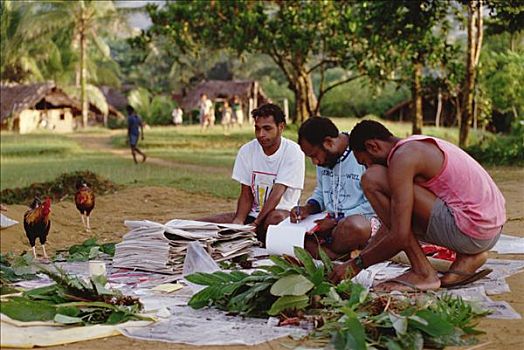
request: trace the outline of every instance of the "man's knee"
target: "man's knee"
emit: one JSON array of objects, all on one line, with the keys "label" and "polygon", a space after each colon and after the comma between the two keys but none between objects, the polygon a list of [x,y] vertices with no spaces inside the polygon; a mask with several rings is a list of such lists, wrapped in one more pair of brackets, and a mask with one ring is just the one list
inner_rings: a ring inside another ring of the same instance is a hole
[{"label": "man's knee", "polygon": [[383,166],[379,165],[371,165],[365,172],[362,176],[361,181],[361,185],[365,193],[370,193],[382,189],[384,186],[385,181],[387,181],[387,168]]},{"label": "man's knee", "polygon": [[264,221],[264,226],[275,225],[279,224],[281,222],[286,219],[290,215],[288,211],[280,210],[272,210],[266,217]]},{"label": "man's knee", "polygon": [[351,247],[351,249],[363,248],[371,236],[371,227],[370,223],[364,216],[360,215],[352,215],[339,222],[333,233],[336,239],[336,236],[343,235],[349,239],[345,239]]}]

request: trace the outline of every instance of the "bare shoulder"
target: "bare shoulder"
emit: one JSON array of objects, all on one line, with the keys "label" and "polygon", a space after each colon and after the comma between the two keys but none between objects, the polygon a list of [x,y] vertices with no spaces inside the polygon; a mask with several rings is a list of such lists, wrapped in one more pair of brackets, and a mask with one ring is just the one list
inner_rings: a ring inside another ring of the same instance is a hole
[{"label": "bare shoulder", "polygon": [[414,173],[428,180],[439,172],[444,162],[444,156],[442,152],[436,144],[430,140],[426,141],[414,141],[405,143],[398,148],[390,159],[390,167],[398,169],[409,168],[413,169]]}]

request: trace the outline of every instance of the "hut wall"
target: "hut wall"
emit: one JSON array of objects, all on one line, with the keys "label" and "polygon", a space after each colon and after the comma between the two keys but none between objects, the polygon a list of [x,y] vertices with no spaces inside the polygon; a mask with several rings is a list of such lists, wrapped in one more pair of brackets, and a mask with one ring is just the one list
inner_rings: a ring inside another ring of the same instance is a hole
[{"label": "hut wall", "polygon": [[22,111],[19,115],[19,134],[26,134],[36,130],[40,122],[40,110],[27,109]]},{"label": "hut wall", "polygon": [[[66,133],[73,132],[74,128],[74,121],[71,109],[67,108],[57,109],[47,110],[47,123],[46,128],[58,133]],[[42,113],[42,121],[45,121],[44,116],[46,112],[44,110]]]}]

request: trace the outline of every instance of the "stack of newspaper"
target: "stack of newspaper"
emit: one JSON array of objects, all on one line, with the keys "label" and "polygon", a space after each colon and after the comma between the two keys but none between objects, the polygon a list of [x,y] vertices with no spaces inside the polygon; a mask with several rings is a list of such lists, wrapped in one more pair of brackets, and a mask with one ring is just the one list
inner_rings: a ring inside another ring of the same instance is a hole
[{"label": "stack of newspaper", "polygon": [[123,238],[122,242],[116,245],[115,255],[113,261],[113,266],[118,267],[173,274],[181,274],[188,244],[194,241],[199,241],[216,262],[247,254],[252,246],[257,244],[256,236],[251,225],[219,224],[187,220],[180,220],[176,219],[163,224],[150,221],[125,221],[125,225],[131,230]]}]

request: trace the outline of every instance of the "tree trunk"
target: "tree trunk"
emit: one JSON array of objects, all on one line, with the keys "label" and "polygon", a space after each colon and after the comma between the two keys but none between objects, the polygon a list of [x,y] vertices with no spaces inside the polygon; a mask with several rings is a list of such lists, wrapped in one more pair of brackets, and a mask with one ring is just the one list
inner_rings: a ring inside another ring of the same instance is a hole
[{"label": "tree trunk", "polygon": [[84,21],[84,9],[82,5],[82,7],[79,30],[80,42],[80,85],[81,91],[80,95],[82,114],[82,122],[83,128],[86,128],[88,124],[88,103],[86,93],[86,65],[85,61],[86,49],[86,37]]},{"label": "tree trunk", "polygon": [[414,63],[413,71],[412,94],[414,110],[414,113],[412,121],[412,134],[421,134],[422,132],[423,121],[422,100],[422,89],[421,85],[422,71],[422,65],[419,61]]},{"label": "tree trunk", "polygon": [[317,100],[316,96],[314,92],[312,83],[311,76],[303,71],[298,74],[298,78],[296,81],[292,82],[294,86],[295,100],[295,117],[294,122],[302,123],[303,121],[312,116],[314,116],[317,105]]},{"label": "tree trunk", "polygon": [[466,73],[465,78],[462,114],[460,122],[459,141],[459,146],[463,148],[467,146],[470,126],[473,117],[474,99],[474,91],[478,61],[482,42],[483,29],[482,14],[482,0],[468,1],[468,40],[466,62]]},{"label": "tree trunk", "polygon": [[438,128],[440,125],[440,119],[442,111],[442,93],[439,87],[437,98],[437,106],[435,120],[435,126]]}]

